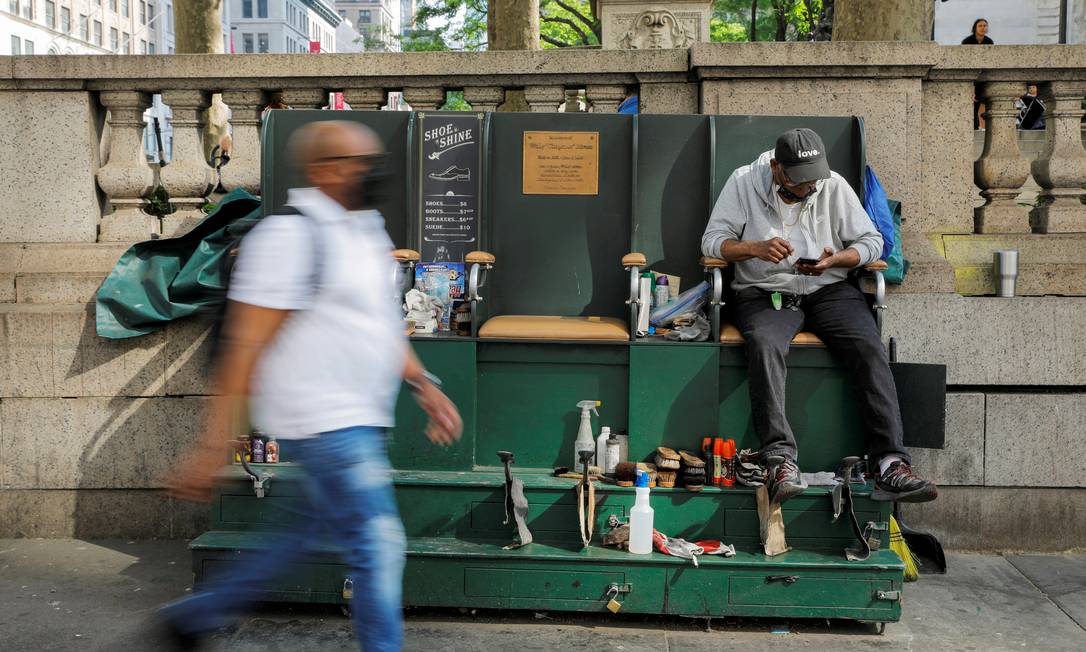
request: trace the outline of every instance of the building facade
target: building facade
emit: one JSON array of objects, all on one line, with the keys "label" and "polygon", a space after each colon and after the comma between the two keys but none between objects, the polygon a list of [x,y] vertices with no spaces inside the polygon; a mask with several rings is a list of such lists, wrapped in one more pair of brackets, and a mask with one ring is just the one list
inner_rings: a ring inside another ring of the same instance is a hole
[{"label": "building facade", "polygon": [[[974,20],[983,18],[989,22],[988,36],[997,44],[1004,45],[1029,44],[1086,44],[1086,0],[1016,0],[1012,2],[993,2],[989,0],[956,0],[952,2],[935,2],[935,40],[942,45],[957,45],[970,33]],[[1061,6],[1064,15],[1061,21]]]},{"label": "building facade", "polygon": [[[173,0],[0,0],[0,54],[171,54],[175,52]],[[223,6],[223,27],[224,51],[229,51],[229,7]]]},{"label": "building facade", "polygon": [[[335,7],[340,16],[351,21],[364,38],[367,51],[398,51],[403,30],[402,12],[403,0],[336,0]],[[406,4],[411,4],[412,16],[414,1]]]},{"label": "building facade", "polygon": [[332,6],[323,0],[229,0],[234,53],[277,53],[336,52],[336,33],[342,19]]}]

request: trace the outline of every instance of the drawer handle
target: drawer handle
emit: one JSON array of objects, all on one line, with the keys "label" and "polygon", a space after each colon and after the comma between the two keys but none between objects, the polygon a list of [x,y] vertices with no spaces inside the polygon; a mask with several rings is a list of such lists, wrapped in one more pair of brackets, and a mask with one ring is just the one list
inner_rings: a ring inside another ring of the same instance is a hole
[{"label": "drawer handle", "polygon": [[768,576],[764,579],[766,583],[770,583],[778,581],[788,585],[794,584],[799,578],[799,576],[793,575],[774,575],[772,576]]}]

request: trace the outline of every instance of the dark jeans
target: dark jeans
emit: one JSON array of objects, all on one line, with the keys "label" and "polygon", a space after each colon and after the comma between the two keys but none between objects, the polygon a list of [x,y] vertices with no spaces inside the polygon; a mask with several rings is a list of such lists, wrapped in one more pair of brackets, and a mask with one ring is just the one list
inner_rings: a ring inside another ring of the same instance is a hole
[{"label": "dark jeans", "polygon": [[752,414],[755,431],[762,441],[762,455],[780,455],[798,460],[796,441],[785,414],[786,359],[793,336],[803,329],[819,337],[832,353],[852,374],[858,390],[868,442],[870,461],[875,464],[887,454],[899,455],[906,460],[910,459],[902,443],[902,424],[895,386],[887,356],[869,307],[861,292],[848,282],[836,282],[801,298],[799,309],[774,310],[769,292],[752,288],[738,292],[732,305],[733,319],[746,341]]}]

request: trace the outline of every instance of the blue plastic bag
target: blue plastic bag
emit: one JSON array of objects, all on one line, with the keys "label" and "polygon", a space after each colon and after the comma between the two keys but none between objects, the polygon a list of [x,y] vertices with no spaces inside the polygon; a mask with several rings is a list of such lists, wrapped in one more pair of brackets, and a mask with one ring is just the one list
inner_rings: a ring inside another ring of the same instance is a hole
[{"label": "blue plastic bag", "polygon": [[888,199],[881,184],[872,168],[865,165],[863,205],[870,218],[883,238],[883,246],[880,258],[888,263],[888,269],[883,273],[887,283],[902,284],[909,263],[904,260],[900,237],[900,224],[901,204],[897,201]]}]

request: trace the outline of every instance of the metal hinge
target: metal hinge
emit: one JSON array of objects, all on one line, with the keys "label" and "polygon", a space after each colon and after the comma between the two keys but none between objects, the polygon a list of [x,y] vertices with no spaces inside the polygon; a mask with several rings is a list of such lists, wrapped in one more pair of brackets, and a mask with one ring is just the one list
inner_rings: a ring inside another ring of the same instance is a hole
[{"label": "metal hinge", "polygon": [[768,583],[779,581],[789,585],[794,583],[799,580],[799,576],[795,575],[776,575],[774,576],[768,576],[765,578],[765,582]]},{"label": "metal hinge", "polygon": [[611,583],[608,588],[607,593],[609,595],[623,594],[632,592],[632,583]]},{"label": "metal hinge", "polygon": [[876,593],[876,599],[880,600],[891,601],[900,601],[901,597],[901,591],[897,590],[892,591],[878,590]]}]

